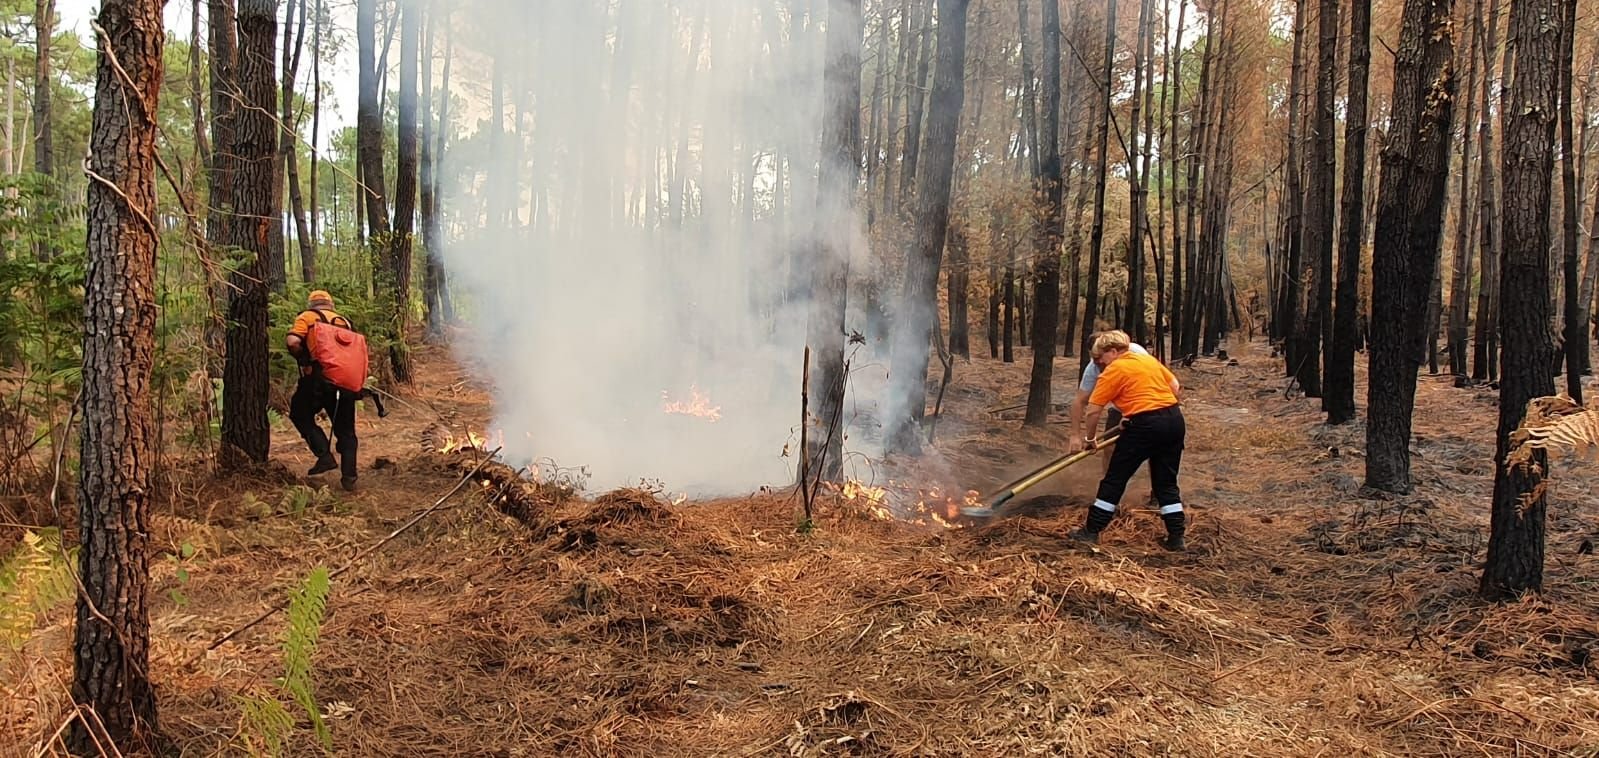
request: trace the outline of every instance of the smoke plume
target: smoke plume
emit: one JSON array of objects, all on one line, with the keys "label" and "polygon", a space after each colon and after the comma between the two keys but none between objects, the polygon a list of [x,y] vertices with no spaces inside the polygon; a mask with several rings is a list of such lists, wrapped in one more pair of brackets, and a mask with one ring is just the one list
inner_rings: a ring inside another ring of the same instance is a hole
[{"label": "smoke plume", "polygon": [[[443,258],[472,328],[465,356],[489,372],[507,459],[588,470],[591,491],[648,481],[696,497],[734,494],[792,482],[799,449],[801,370],[811,263],[821,248],[810,242],[816,230],[847,237],[853,277],[868,271],[863,219],[848,209],[819,217],[815,186],[825,4],[745,2],[698,0],[487,0],[458,15],[458,99],[470,134],[445,155],[441,167],[451,229]],[[848,325],[873,337],[855,359],[853,395],[874,398],[876,335],[854,296]],[[850,400],[844,411],[856,428],[845,451],[870,449],[876,414]]]}]

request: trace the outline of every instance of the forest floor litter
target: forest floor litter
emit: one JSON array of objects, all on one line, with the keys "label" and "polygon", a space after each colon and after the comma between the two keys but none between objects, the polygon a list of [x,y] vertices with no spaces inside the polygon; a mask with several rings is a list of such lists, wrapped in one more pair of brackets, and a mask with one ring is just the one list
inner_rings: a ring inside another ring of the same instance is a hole
[{"label": "forest floor litter", "polygon": [[[699,503],[640,486],[583,499],[495,462],[483,467],[472,487],[334,582],[314,661],[315,694],[339,755],[1451,755],[1599,754],[1599,571],[1594,471],[1559,462],[1552,475],[1545,594],[1519,603],[1492,605],[1474,596],[1486,543],[1496,396],[1423,377],[1418,392],[1414,495],[1380,498],[1360,491],[1362,427],[1323,427],[1318,400],[1286,395],[1279,365],[1259,347],[1237,346],[1238,366],[1203,358],[1182,377],[1189,431],[1182,482],[1190,516],[1187,553],[1169,554],[1156,544],[1162,528],[1141,472],[1097,550],[1071,543],[1101,470],[1086,461],[1013,501],[1008,518],[946,525],[886,520],[864,500],[821,494],[813,530],[798,530],[799,496],[783,491]],[[218,480],[199,470],[172,479],[152,521],[151,662],[164,728],[184,755],[234,754],[240,749],[241,697],[270,692],[281,669],[282,618],[270,619],[207,654],[204,647],[279,601],[315,566],[337,567],[432,503],[479,462],[486,444],[440,445],[490,423],[489,397],[443,351],[421,351],[421,381],[385,419],[361,418],[364,472],[357,494],[305,487],[283,471]],[[957,362],[932,459],[887,462],[882,476],[926,488],[985,491],[1065,451],[1068,424],[1029,429],[990,410],[1015,404],[1030,363]],[[67,715],[72,603],[55,607],[1,669],[0,733],[21,737],[0,755],[31,755]],[[309,462],[292,430],[276,432],[273,457],[292,470]],[[1070,399],[1078,359],[1057,363],[1057,399]],[[319,753],[309,728],[299,729],[291,754]]]}]

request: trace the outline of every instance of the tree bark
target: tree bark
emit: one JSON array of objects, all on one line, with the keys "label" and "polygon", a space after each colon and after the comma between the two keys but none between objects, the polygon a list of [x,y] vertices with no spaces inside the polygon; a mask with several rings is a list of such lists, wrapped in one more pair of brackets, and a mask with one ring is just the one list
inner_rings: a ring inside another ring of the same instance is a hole
[{"label": "tree bark", "polygon": [[[929,71],[933,54],[933,37],[934,0],[924,0],[926,10],[918,37],[919,49],[916,54],[915,77],[906,90],[907,108],[907,121],[904,138],[903,157],[901,164],[899,192],[902,204],[909,196],[914,185],[919,190],[917,171],[921,154],[924,113],[926,108]],[[939,3],[940,18],[941,20],[943,5]]]},{"label": "tree bark", "polygon": [[1368,86],[1370,51],[1370,0],[1351,0],[1347,111],[1345,127],[1345,157],[1341,206],[1342,220],[1332,341],[1328,347],[1325,400],[1329,424],[1341,424],[1355,419],[1355,351],[1362,233],[1365,225],[1364,210]]},{"label": "tree bark", "polygon": [[1577,200],[1579,191],[1576,179],[1572,106],[1572,73],[1576,12],[1576,0],[1560,0],[1558,6],[1563,15],[1561,23],[1562,35],[1558,62],[1562,197],[1562,231],[1561,238],[1563,278],[1564,350],[1566,369],[1566,392],[1579,405],[1583,403],[1582,376],[1588,361],[1587,329],[1579,303],[1581,287],[1578,256],[1578,220],[1580,213]]},{"label": "tree bark", "polygon": [[1058,2],[1044,0],[1042,15],[1042,65],[1044,105],[1039,143],[1042,152],[1037,186],[1043,202],[1042,227],[1038,235],[1041,249],[1035,270],[1035,292],[1032,323],[1033,357],[1024,425],[1041,426],[1046,423],[1052,406],[1053,368],[1059,329],[1063,187],[1059,132],[1061,104],[1061,29]]},{"label": "tree bark", "polygon": [[1493,499],[1486,561],[1479,589],[1488,599],[1503,600],[1542,590],[1546,496],[1542,481],[1549,462],[1543,451],[1535,451],[1529,464],[1514,464],[1507,460],[1511,438],[1524,419],[1528,401],[1555,393],[1552,366],[1554,351],[1550,336],[1550,220],[1555,137],[1559,106],[1558,92],[1562,39],[1571,16],[1562,8],[1563,0],[1512,0],[1508,32],[1515,63],[1505,95],[1502,162],[1504,223],[1501,290],[1502,322],[1505,330]]},{"label": "tree bark", "polygon": [[1149,0],[1142,0],[1140,4],[1132,74],[1133,86],[1126,144],[1128,171],[1129,214],[1129,230],[1126,245],[1126,263],[1128,279],[1126,293],[1126,311],[1122,327],[1139,344],[1147,342],[1144,301],[1144,226],[1147,220],[1145,201],[1147,197],[1147,178],[1141,169],[1147,168],[1147,164],[1140,166],[1139,148],[1140,120],[1145,112],[1144,91],[1145,67],[1153,65],[1144,52],[1148,43],[1150,4]]},{"label": "tree bark", "polygon": [[[425,259],[423,293],[426,340],[437,343],[444,337],[441,292],[443,284],[442,243],[438,209],[438,175],[436,161],[442,158],[442,135],[438,149],[434,147],[435,129],[441,132],[449,127],[443,123],[444,107],[440,106],[440,121],[436,127],[432,113],[433,82],[432,65],[437,28],[440,23],[449,24],[448,5],[429,7],[436,14],[443,8],[443,14],[428,17],[421,60],[419,118],[421,130],[421,141],[419,147],[420,211]],[[448,98],[447,88],[442,97]]]},{"label": "tree bark", "polygon": [[[298,163],[298,120],[294,113],[295,83],[304,46],[307,17],[306,7],[310,0],[287,0],[284,15],[282,92],[281,96],[282,118],[282,140],[281,151],[285,165],[286,179],[296,238],[300,255],[302,280],[308,283],[314,280],[315,254],[307,219],[304,195],[300,182]],[[286,285],[286,271],[274,270],[274,291],[282,292]],[[298,12],[297,30],[293,34],[289,34],[289,23],[297,8]]]},{"label": "tree bark", "polygon": [[401,7],[401,40],[398,103],[396,178],[390,259],[392,314],[390,329],[389,357],[395,381],[406,385],[412,381],[411,360],[407,340],[418,179],[418,84],[418,55],[423,9],[418,2]]},{"label": "tree bark", "polygon": [[916,190],[916,237],[908,258],[902,294],[901,315],[891,359],[890,407],[898,410],[888,417],[887,448],[894,452],[914,454],[921,450],[920,426],[925,413],[926,376],[934,319],[938,318],[936,302],[938,278],[947,228],[957,132],[964,98],[964,73],[967,11],[971,0],[937,0],[939,26],[936,64],[927,130],[927,167],[918,175]]},{"label": "tree bark", "polygon": [[[1453,261],[1453,277],[1451,282],[1447,331],[1450,369],[1454,376],[1466,376],[1472,276],[1471,233],[1475,218],[1472,212],[1470,170],[1473,163],[1474,143],[1472,129],[1476,120],[1478,61],[1474,38],[1472,44],[1467,46],[1464,57],[1468,60],[1465,86],[1466,110],[1461,129],[1462,141],[1458,200]],[[1473,13],[1479,17],[1482,12],[1482,0],[1474,0]]]},{"label": "tree bark", "polygon": [[230,145],[235,167],[233,176],[234,210],[226,219],[226,243],[249,256],[248,263],[231,275],[224,374],[220,464],[226,469],[267,461],[270,445],[270,429],[267,414],[270,379],[268,367],[268,289],[273,245],[281,249],[282,162],[279,155],[278,96],[275,57],[277,0],[241,0],[238,5],[239,42],[237,68],[239,105],[233,111],[235,126]]},{"label": "tree bark", "polygon": [[[227,246],[226,220],[233,211],[233,186],[237,160],[233,145],[238,84],[235,6],[233,0],[209,0],[208,9],[210,103],[211,107],[211,147],[208,171],[208,210],[206,220],[206,236],[215,251]],[[225,320],[219,315],[207,321],[204,338],[209,349],[208,372],[213,378],[223,376],[226,350]],[[212,301],[226,303],[231,296],[228,284],[220,279],[210,282]]]},{"label": "tree bark", "polygon": [[1098,295],[1104,233],[1105,197],[1108,167],[1108,142],[1110,121],[1113,117],[1111,110],[1112,79],[1115,48],[1117,3],[1106,4],[1105,39],[1102,75],[1098,84],[1100,91],[1100,107],[1098,115],[1096,142],[1098,151],[1093,219],[1090,234],[1089,269],[1080,343],[1081,348],[1079,374],[1090,360],[1090,341],[1094,331],[1098,308]]},{"label": "tree bark", "polygon": [[846,346],[845,315],[852,241],[860,234],[855,202],[859,180],[862,1],[858,0],[828,0],[820,164],[815,228],[812,234],[815,250],[807,344],[815,361],[809,392],[816,401],[814,415],[805,421],[810,425],[808,461],[820,462],[820,470],[810,476],[833,482],[842,477],[843,397],[846,384],[844,357]]},{"label": "tree bark", "polygon": [[[50,194],[54,196],[53,123],[51,99],[53,86],[50,62],[51,43],[54,30],[55,0],[37,0],[35,17],[36,37],[36,61],[33,106],[34,148],[34,171],[44,178]],[[42,234],[35,247],[35,256],[41,260],[53,259],[58,252],[53,243],[53,234]]]},{"label": "tree bark", "polygon": [[1306,0],[1295,0],[1294,30],[1289,85],[1288,133],[1286,142],[1285,205],[1283,234],[1280,249],[1284,258],[1283,274],[1286,279],[1279,291],[1275,336],[1283,340],[1286,375],[1298,378],[1305,360],[1298,335],[1300,330],[1296,319],[1304,284],[1301,280],[1302,237],[1304,191],[1302,185],[1301,143],[1303,139],[1302,103],[1304,96],[1304,40],[1306,23]]},{"label": "tree bark", "polygon": [[1499,245],[1498,232],[1500,221],[1495,203],[1500,190],[1493,170],[1499,156],[1495,153],[1492,119],[1492,92],[1495,81],[1495,57],[1500,11],[1500,0],[1491,0],[1487,17],[1477,17],[1477,23],[1486,25],[1485,30],[1478,26],[1477,43],[1484,67],[1481,89],[1482,108],[1479,113],[1479,143],[1481,150],[1478,181],[1480,265],[1480,280],[1476,317],[1472,377],[1478,380],[1492,380],[1498,376]]},{"label": "tree bark", "polygon": [[[85,717],[72,719],[67,745],[75,755],[154,753],[158,739],[157,703],[149,677],[148,556],[148,517],[153,491],[151,469],[158,454],[150,391],[156,344],[156,263],[155,118],[163,72],[163,5],[157,0],[102,0],[97,21],[104,34],[99,36],[89,164],[94,173],[87,190],[87,265],[81,399],[83,410],[78,491],[80,548],[74,643],[73,702],[93,712],[100,725],[91,730]],[[112,744],[102,743],[100,726]]]},{"label": "tree bark", "polygon": [[1308,169],[1302,251],[1305,257],[1298,272],[1302,285],[1298,317],[1296,321],[1298,377],[1300,387],[1307,397],[1321,397],[1322,342],[1331,299],[1334,213],[1335,139],[1336,64],[1339,4],[1337,0],[1320,0],[1318,14],[1318,37],[1315,92],[1307,154]]},{"label": "tree bark", "polygon": [[1425,317],[1442,227],[1455,82],[1452,66],[1451,0],[1406,0],[1395,67],[1390,124],[1382,156],[1375,239],[1384,241],[1374,253],[1369,363],[1366,486],[1389,492],[1411,492],[1409,449],[1417,370],[1422,359],[1426,332]]}]

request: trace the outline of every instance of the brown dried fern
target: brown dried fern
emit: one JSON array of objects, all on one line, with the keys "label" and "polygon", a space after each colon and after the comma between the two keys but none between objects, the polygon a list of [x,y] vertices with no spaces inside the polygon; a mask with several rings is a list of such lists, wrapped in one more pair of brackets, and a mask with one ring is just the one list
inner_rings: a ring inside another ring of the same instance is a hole
[{"label": "brown dried fern", "polygon": [[1577,460],[1599,461],[1599,405],[1587,407],[1576,404],[1565,392],[1556,395],[1535,398],[1529,401],[1523,421],[1511,435],[1506,458],[1506,467],[1528,467],[1536,477],[1537,482],[1532,491],[1523,495],[1517,505],[1518,514],[1546,495],[1548,483],[1546,466],[1536,454],[1541,451],[1546,455],[1557,455],[1569,451]]}]

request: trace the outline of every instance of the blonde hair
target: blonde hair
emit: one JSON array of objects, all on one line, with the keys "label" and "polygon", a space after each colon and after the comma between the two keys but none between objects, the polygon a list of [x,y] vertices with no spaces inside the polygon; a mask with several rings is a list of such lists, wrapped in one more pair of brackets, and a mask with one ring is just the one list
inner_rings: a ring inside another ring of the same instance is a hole
[{"label": "blonde hair", "polygon": [[1097,334],[1092,342],[1091,357],[1096,359],[1106,352],[1111,350],[1126,351],[1130,349],[1131,340],[1128,334],[1120,330],[1109,330]]}]

